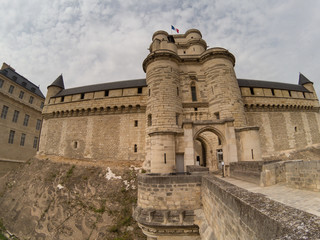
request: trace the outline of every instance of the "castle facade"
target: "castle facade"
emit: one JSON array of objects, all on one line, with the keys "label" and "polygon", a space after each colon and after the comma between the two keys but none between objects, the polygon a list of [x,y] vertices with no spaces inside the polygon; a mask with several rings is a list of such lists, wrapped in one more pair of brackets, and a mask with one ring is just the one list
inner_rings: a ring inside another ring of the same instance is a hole
[{"label": "castle facade", "polygon": [[198,165],[205,166],[214,171],[218,169],[223,160],[227,167],[231,162],[260,160],[289,150],[302,149],[320,142],[320,127],[319,102],[312,82],[300,73],[298,84],[292,84],[242,79],[237,78],[234,70],[235,58],[228,50],[220,47],[208,48],[199,30],[191,29],[184,34],[170,35],[164,31],[158,31],[153,34],[152,41],[149,48],[150,52],[143,63],[143,68],[146,73],[146,79],[141,79],[108,83],[65,89],[63,77],[59,76],[48,88],[43,114],[43,121],[39,151],[43,154],[50,154],[73,158],[103,161],[118,161],[125,160],[142,161],[144,168],[156,173],[185,172],[187,165]]}]

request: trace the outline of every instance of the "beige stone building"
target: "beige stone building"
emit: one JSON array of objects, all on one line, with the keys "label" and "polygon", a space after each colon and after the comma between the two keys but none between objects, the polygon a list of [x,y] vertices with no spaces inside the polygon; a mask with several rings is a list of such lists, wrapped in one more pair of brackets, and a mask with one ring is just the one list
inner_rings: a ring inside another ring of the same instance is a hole
[{"label": "beige stone building", "polygon": [[223,159],[227,167],[231,162],[246,161],[256,161],[291,150],[304,148],[320,142],[320,133],[319,102],[311,81],[301,74],[296,84],[292,84],[242,79],[237,79],[234,69],[235,57],[227,50],[221,47],[207,48],[207,44],[202,38],[200,31],[192,29],[183,34],[171,35],[164,31],[155,31],[149,48],[150,52],[143,63],[143,68],[146,73],[146,78],[142,79],[108,83],[65,89],[62,76],[58,77],[48,88],[43,114],[44,119],[39,150],[41,154],[56,155],[73,158],[104,161],[138,160],[144,162],[144,167],[152,172],[164,173],[185,171],[187,165],[203,165],[213,171],[218,169]]},{"label": "beige stone building", "polygon": [[5,63],[3,63],[0,73],[0,109],[1,113],[0,122],[0,161],[25,161],[36,154],[38,146],[42,121],[42,117],[41,113],[44,105],[44,96],[38,87],[15,71],[16,70]]}]

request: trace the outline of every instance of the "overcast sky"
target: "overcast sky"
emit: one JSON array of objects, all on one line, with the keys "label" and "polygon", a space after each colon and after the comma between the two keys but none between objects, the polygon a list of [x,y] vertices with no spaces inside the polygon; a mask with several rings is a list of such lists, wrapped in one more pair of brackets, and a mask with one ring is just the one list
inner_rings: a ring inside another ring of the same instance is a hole
[{"label": "overcast sky", "polygon": [[199,29],[209,47],[225,47],[237,57],[235,70],[238,78],[285,82],[298,84],[299,71],[313,82],[319,97],[320,87],[319,77],[320,73],[320,30],[320,1],[312,0],[229,0],[172,1],[140,0],[25,0],[2,0],[0,11],[0,61],[8,63],[19,73],[40,87],[45,95],[46,89],[62,72],[66,88],[99,83],[142,78],[146,78],[142,68],[142,63],[147,54],[153,33],[158,30],[164,30],[170,33],[170,26],[174,25],[182,34],[191,28]]}]

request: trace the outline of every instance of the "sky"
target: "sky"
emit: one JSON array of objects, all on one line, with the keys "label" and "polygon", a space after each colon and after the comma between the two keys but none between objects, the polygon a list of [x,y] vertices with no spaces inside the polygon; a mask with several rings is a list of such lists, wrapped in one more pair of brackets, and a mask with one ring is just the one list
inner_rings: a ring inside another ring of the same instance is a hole
[{"label": "sky", "polygon": [[69,88],[100,83],[145,78],[145,74],[142,68],[142,62],[146,58],[153,33],[158,30],[164,30],[171,34],[171,24],[184,33],[189,29],[195,28],[200,30],[209,47],[224,47],[236,56],[235,70],[238,78],[283,82],[297,84],[300,71],[313,83],[320,98],[320,50],[319,46],[320,42],[320,1],[310,0],[190,0],[182,1],[124,0],[1,0],[0,17],[0,63],[5,62],[10,65],[19,73],[40,87],[45,95],[48,87],[59,75],[63,74],[65,87]]}]

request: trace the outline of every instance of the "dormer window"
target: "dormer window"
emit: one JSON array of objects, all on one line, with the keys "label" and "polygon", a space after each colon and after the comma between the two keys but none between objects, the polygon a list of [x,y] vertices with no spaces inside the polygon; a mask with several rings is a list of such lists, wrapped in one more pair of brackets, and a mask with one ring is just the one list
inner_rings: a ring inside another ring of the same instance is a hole
[{"label": "dormer window", "polygon": [[26,87],[27,83],[26,82],[22,82],[21,85],[24,87]]},{"label": "dormer window", "polygon": [[35,92],[36,90],[33,86],[31,89],[32,92]]},{"label": "dormer window", "polygon": [[17,76],[12,76],[13,81],[16,81],[17,80]]}]

